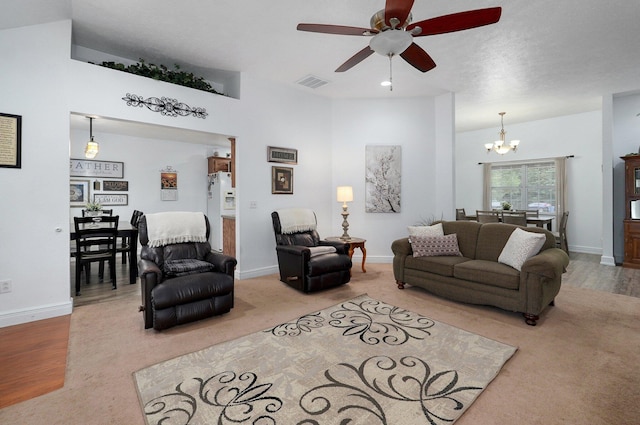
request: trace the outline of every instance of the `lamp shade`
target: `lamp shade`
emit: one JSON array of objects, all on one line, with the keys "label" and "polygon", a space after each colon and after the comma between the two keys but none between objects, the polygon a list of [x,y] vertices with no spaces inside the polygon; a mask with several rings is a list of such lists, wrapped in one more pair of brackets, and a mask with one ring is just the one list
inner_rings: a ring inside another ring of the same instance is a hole
[{"label": "lamp shade", "polygon": [[337,201],[340,202],[346,203],[347,202],[352,202],[353,200],[353,190],[351,186],[341,186],[337,187]]}]

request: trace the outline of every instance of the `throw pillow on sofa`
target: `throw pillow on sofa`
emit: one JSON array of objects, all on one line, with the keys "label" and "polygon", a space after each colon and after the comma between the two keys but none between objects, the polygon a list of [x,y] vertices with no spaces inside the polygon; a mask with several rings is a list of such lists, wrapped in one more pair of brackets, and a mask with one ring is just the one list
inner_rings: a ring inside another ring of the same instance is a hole
[{"label": "throw pillow on sofa", "polygon": [[412,237],[412,249],[414,257],[445,256],[459,256],[463,255],[460,253],[456,233],[442,236],[418,236]]},{"label": "throw pillow on sofa", "polygon": [[436,236],[444,236],[444,232],[443,228],[442,223],[438,223],[430,226],[408,226],[409,238],[409,242],[412,243],[412,238],[419,236],[425,237]]},{"label": "throw pillow on sofa", "polygon": [[498,259],[498,262],[508,265],[520,271],[525,261],[537,254],[545,243],[546,237],[544,234],[528,232],[524,230],[517,228],[513,232],[504,247]]}]

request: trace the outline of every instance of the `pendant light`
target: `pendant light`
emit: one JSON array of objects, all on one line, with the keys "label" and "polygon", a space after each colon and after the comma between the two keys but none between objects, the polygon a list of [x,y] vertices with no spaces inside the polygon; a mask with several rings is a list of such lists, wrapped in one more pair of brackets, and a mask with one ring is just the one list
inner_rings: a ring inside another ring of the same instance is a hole
[{"label": "pendant light", "polygon": [[92,132],[92,122],[94,118],[92,117],[87,117],[90,121],[90,139],[87,143],[85,150],[85,157],[88,159],[92,159],[96,157],[99,151],[99,146],[98,142],[95,141]]}]

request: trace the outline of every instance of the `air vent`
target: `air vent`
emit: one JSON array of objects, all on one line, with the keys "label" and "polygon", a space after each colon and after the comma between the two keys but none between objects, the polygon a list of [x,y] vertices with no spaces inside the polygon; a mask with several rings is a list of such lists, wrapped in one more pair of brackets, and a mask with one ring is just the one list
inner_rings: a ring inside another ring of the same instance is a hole
[{"label": "air vent", "polygon": [[297,83],[306,87],[310,88],[315,89],[324,85],[328,83],[328,81],[324,80],[321,79],[312,75],[308,75],[297,81]]}]

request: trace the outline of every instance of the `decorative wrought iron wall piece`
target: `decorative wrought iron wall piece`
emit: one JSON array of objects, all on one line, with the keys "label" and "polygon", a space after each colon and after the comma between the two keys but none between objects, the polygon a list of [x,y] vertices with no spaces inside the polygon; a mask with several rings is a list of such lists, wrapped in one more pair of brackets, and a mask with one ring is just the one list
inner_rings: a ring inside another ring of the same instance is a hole
[{"label": "decorative wrought iron wall piece", "polygon": [[139,107],[145,106],[150,110],[154,112],[160,112],[162,115],[175,117],[176,116],[188,116],[190,115],[199,118],[205,119],[208,114],[205,108],[197,107],[190,107],[190,106],[171,98],[165,97],[150,97],[146,99],[138,95],[127,93],[125,97],[121,98],[126,102],[128,106]]}]

